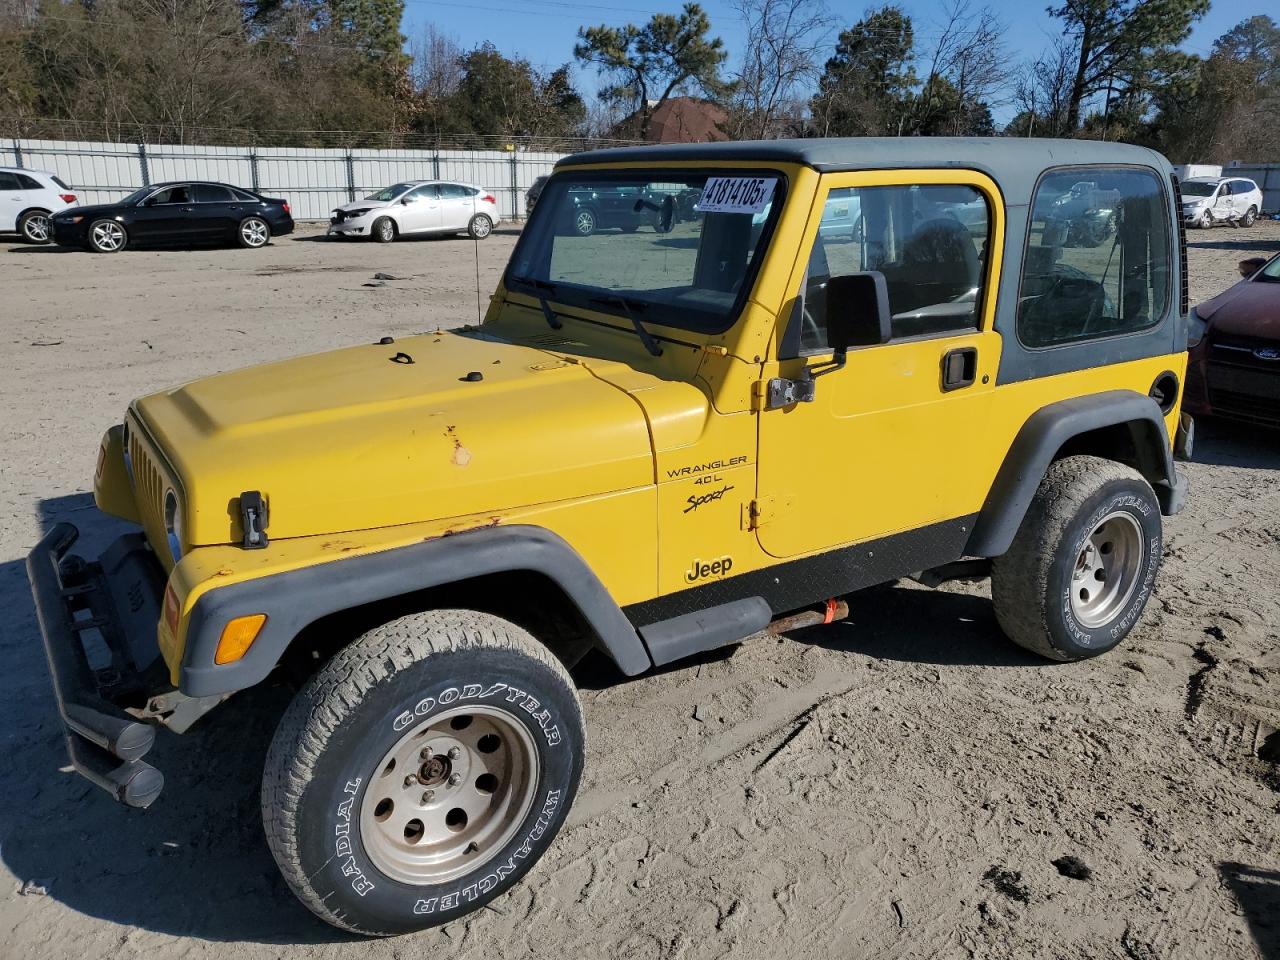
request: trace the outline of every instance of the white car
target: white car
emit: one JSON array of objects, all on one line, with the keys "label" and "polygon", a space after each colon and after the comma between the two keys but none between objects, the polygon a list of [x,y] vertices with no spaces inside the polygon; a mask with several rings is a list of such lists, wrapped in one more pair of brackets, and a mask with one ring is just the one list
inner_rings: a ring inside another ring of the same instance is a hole
[{"label": "white car", "polygon": [[51,173],[23,168],[0,167],[0,232],[17,232],[27,241],[33,243],[48,243],[51,239],[51,216],[76,204],[77,198],[68,185]]},{"label": "white car", "polygon": [[407,181],[391,185],[363,199],[340,206],[333,211],[327,233],[336,236],[368,237],[383,243],[391,242],[399,236],[466,233],[477,240],[487,237],[499,219],[496,198],[482,187],[454,182],[434,181]]},{"label": "white car", "polygon": [[1191,178],[1181,182],[1179,186],[1184,223],[1207,229],[1217,223],[1234,222],[1246,227],[1253,226],[1262,207],[1263,195],[1256,183],[1250,179],[1231,177]]}]

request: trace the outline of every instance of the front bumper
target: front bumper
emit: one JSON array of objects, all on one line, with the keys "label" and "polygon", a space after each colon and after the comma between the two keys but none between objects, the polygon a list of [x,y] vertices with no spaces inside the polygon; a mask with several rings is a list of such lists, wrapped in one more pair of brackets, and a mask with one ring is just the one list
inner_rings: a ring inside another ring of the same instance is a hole
[{"label": "front bumper", "polygon": [[325,235],[350,236],[367,236],[375,217],[367,214],[363,216],[338,220],[332,216]]},{"label": "front bumper", "polygon": [[[144,809],[154,801],[163,787],[163,774],[141,759],[154,744],[155,726],[139,720],[155,696],[165,697],[164,669],[154,640],[164,586],[163,573],[140,532],[118,538],[95,563],[67,554],[79,534],[74,526],[59,522],[28,555],[27,564],[39,624],[70,759],[77,772],[127,805]],[[125,712],[126,703],[137,713]]]}]

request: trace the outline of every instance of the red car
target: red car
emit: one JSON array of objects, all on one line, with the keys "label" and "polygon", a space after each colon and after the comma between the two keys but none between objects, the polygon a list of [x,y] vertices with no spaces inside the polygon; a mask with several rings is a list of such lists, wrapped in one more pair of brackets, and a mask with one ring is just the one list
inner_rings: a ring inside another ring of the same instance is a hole
[{"label": "red car", "polygon": [[1275,257],[1223,292],[1193,309],[1189,329],[1189,363],[1183,408],[1192,415],[1225,417],[1280,428],[1280,256]]}]

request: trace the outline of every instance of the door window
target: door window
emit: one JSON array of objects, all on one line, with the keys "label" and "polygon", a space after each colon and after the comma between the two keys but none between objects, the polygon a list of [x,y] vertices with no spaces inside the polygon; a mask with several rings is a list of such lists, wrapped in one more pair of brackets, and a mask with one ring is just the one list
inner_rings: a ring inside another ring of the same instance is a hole
[{"label": "door window", "polygon": [[194,189],[195,201],[199,203],[226,203],[233,202],[235,198],[231,190],[224,186],[213,184],[195,184]]},{"label": "door window", "polygon": [[827,286],[830,278],[868,271],[879,271],[886,279],[894,340],[974,330],[978,325],[978,302],[992,222],[985,198],[975,187],[964,185],[901,185],[834,189],[828,193],[809,261],[803,297],[801,352],[818,352],[827,348],[825,320]]},{"label": "door window", "polygon": [[153,196],[153,204],[186,204],[192,202],[190,189],[186,184],[163,189]]},{"label": "door window", "polygon": [[[1131,333],[1153,326],[1165,317],[1169,302],[1171,249],[1168,206],[1162,183],[1151,170],[1117,168],[1074,168],[1051,172],[1042,178],[1033,197],[1030,232],[1022,267],[1017,324],[1018,337],[1026,347],[1047,347]],[[1083,182],[1087,189],[1072,190]]]},{"label": "door window", "polygon": [[407,200],[411,203],[423,200],[435,199],[439,195],[437,185],[433,184],[427,184],[416,188],[405,195],[403,199]]},{"label": "door window", "polygon": [[31,177],[20,173],[13,174],[17,179],[19,189],[31,191],[32,190],[40,190],[45,189],[38,181]]},{"label": "door window", "polygon": [[21,189],[16,175],[8,172],[0,172],[0,190],[9,191],[15,191]]}]

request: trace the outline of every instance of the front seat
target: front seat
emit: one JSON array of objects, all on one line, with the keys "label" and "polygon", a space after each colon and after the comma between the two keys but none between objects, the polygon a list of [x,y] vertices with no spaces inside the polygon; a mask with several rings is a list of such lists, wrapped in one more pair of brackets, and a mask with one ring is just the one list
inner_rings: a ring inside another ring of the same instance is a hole
[{"label": "front seat", "polygon": [[927,277],[931,282],[955,286],[957,295],[977,286],[980,269],[977,253],[968,228],[954,219],[938,218],[923,222],[913,233],[903,248],[903,265],[929,269]]}]

